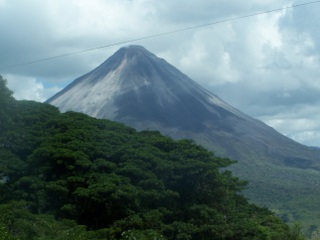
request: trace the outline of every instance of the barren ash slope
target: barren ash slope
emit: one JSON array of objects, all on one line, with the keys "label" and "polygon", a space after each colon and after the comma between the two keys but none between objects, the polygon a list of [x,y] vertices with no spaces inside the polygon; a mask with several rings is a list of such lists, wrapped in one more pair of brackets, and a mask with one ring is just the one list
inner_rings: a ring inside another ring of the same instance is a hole
[{"label": "barren ash slope", "polygon": [[[217,155],[238,160],[238,163],[233,165],[232,170],[241,178],[249,181],[249,186],[245,193],[252,200],[274,209],[280,213],[288,214],[291,220],[300,220],[304,218],[309,222],[320,225],[320,209],[318,202],[320,195],[320,150],[299,144],[282,135],[262,122],[244,114],[226,103],[214,94],[208,91],[171,65],[140,46],[130,46],[119,49],[116,53],[95,69],[73,81],[70,85],[46,101],[60,108],[61,111],[76,111],[85,113],[94,117],[108,119],[121,122],[140,130],[157,130],[176,139],[189,138],[211,150]],[[294,217],[290,217],[292,212],[294,212]],[[308,204],[305,204],[307,198]]]}]

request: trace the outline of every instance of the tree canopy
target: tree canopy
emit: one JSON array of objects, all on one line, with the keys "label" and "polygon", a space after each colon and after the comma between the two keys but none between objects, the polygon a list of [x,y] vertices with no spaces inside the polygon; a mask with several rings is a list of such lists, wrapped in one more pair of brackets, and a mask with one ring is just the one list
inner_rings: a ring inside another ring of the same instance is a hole
[{"label": "tree canopy", "polygon": [[[116,122],[96,119],[83,114],[74,112],[60,113],[56,107],[31,101],[15,101],[7,88],[4,80],[0,78],[0,101],[11,106],[2,109],[2,114],[10,119],[10,124],[4,125],[0,138],[0,239],[138,239],[271,239],[299,239],[299,232],[293,234],[289,227],[267,209],[250,204],[241,194],[241,190],[245,187],[245,183],[232,175],[226,168],[234,161],[217,157],[212,153],[189,140],[174,140],[153,131],[144,131],[140,132]],[[58,237],[57,231],[61,233]]]}]

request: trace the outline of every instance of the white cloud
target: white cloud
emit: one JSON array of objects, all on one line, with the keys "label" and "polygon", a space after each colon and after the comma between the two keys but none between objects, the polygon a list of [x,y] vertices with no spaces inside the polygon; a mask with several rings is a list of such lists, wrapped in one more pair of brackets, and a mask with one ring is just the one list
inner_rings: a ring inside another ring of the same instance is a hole
[{"label": "white cloud", "polygon": [[281,129],[281,133],[292,139],[296,141],[304,144],[310,146],[320,146],[320,129],[318,126],[318,121],[320,114],[315,118],[292,118],[290,119],[273,117],[274,119],[267,120],[262,118],[263,121],[275,129]]},{"label": "white cloud", "polygon": [[[9,66],[39,59],[71,53],[123,41],[142,36],[151,31],[158,32],[149,16],[152,12],[151,7],[138,1],[122,1],[120,5],[118,1],[104,1],[100,0],[86,1],[82,0],[76,1],[49,0],[45,1],[33,0],[22,1],[12,0],[6,2],[5,6],[0,8],[0,29],[3,34],[1,40],[0,53],[5,52],[0,57],[0,67],[5,66]],[[77,74],[82,74],[99,64],[117,48],[111,50],[107,49],[102,51],[95,51],[50,61],[45,61],[41,63],[14,68],[4,69],[1,73],[35,76],[38,78],[54,78],[56,81],[60,79],[73,78]]]},{"label": "white cloud", "polygon": [[320,102],[318,100],[314,105],[306,104],[298,104],[294,106],[288,108],[284,108],[280,111],[272,115],[261,116],[258,118],[265,122],[269,125],[276,129],[281,129],[281,132],[287,136],[299,142],[303,142],[305,144],[309,146],[320,146],[320,127],[318,123],[320,116],[319,106]]},{"label": "white cloud", "polygon": [[51,96],[57,92],[61,90],[61,88],[57,87],[45,88],[43,84],[35,79],[30,77],[26,77],[13,75],[4,75],[3,77],[6,79],[10,79],[10,81],[8,81],[8,85],[9,89],[13,90],[14,94],[13,94],[16,99],[19,100],[33,100],[37,101],[42,102],[46,100]]},{"label": "white cloud", "polygon": [[296,141],[302,143],[308,146],[315,146],[319,147],[320,145],[320,140],[319,142],[320,136],[320,130],[312,131],[313,130],[309,131],[300,131],[295,134],[293,134],[290,136],[287,137],[291,137]]}]

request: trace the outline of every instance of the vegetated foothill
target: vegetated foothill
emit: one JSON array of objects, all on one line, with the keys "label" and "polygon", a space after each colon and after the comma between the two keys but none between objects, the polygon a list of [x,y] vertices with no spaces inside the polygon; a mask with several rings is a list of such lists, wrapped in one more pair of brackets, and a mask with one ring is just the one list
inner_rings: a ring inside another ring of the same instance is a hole
[{"label": "vegetated foothill", "polygon": [[0,239],[230,239],[303,239],[296,227],[292,230],[269,210],[250,204],[240,193],[246,184],[224,169],[234,162],[230,160],[216,157],[212,153],[188,140],[176,141],[157,132],[147,131],[138,132],[134,129],[112,121],[95,119],[84,114],[72,112],[60,113],[56,107],[31,101],[16,101],[12,96],[12,92],[6,87],[6,83],[1,77],[0,85]]}]

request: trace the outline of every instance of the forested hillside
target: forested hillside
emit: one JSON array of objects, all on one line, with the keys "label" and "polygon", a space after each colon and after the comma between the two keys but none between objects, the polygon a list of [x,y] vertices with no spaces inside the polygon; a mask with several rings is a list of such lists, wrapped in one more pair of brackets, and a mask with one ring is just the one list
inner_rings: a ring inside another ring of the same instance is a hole
[{"label": "forested hillside", "polygon": [[15,101],[6,85],[1,77],[0,85],[0,239],[128,239],[260,239],[280,240],[303,239],[296,227],[291,229],[269,210],[251,204],[239,193],[245,186],[244,182],[234,177],[230,171],[225,170],[233,161],[216,157],[212,153],[188,140],[175,141],[156,132],[146,131],[139,132],[116,122],[100,120],[75,112],[60,113],[57,108],[49,105],[30,101]]}]

